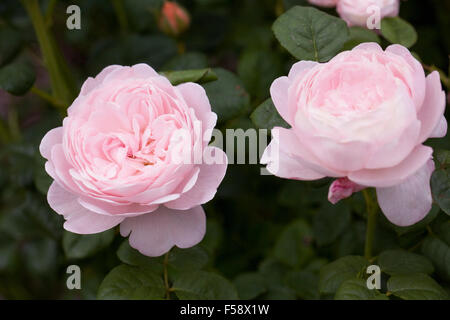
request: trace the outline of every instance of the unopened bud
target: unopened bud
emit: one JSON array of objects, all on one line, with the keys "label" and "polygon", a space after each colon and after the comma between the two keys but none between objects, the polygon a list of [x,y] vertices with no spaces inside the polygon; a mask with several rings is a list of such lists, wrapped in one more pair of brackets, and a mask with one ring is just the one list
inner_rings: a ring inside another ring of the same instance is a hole
[{"label": "unopened bud", "polygon": [[182,33],[187,30],[190,24],[190,18],[189,14],[186,9],[181,6],[175,2],[171,1],[165,1],[162,7],[159,17],[158,21],[158,25],[160,30],[168,35],[176,37]]}]

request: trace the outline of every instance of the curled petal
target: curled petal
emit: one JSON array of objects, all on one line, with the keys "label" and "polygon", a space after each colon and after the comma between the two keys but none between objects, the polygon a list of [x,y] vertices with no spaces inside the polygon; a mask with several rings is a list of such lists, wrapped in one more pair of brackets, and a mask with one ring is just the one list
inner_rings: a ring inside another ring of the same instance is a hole
[{"label": "curled petal", "polygon": [[341,200],[350,197],[353,193],[358,192],[365,188],[365,187],[357,184],[349,180],[349,179],[345,177],[341,178],[335,180],[330,186],[328,196],[328,200],[333,204],[335,204]]}]

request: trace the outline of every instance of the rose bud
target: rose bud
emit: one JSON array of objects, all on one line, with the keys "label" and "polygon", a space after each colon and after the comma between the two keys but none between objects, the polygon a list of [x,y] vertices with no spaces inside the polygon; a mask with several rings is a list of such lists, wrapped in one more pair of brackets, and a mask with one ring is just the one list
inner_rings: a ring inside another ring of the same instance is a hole
[{"label": "rose bud", "polygon": [[426,77],[422,66],[405,47],[398,45],[389,46],[385,51],[376,43],[364,43],[349,51],[342,52],[326,63],[301,61],[293,65],[288,75],[274,80],[270,90],[272,99],[279,113],[290,124],[290,129],[275,127],[272,131],[273,139],[262,156],[261,163],[265,163],[269,172],[283,178],[303,180],[313,180],[329,177],[338,178],[330,187],[329,200],[334,203],[366,187],[376,187],[378,202],[385,216],[393,223],[400,226],[412,225],[424,218],[431,208],[432,200],[430,185],[430,176],[433,171],[432,148],[423,144],[427,139],[446,136],[447,124],[444,114],[446,99],[437,71],[433,72]]},{"label": "rose bud", "polygon": [[311,4],[324,7],[333,7],[337,5],[338,0],[308,0]]},{"label": "rose bud", "polygon": [[161,9],[158,19],[158,26],[161,31],[170,36],[176,37],[178,36],[187,30],[190,24],[190,17],[188,12],[181,6],[175,2],[169,1],[165,1]]},{"label": "rose bud", "polygon": [[[114,65],[106,68],[94,78],[88,78],[83,85],[80,93],[70,107],[62,126],[51,130],[43,138],[40,147],[41,155],[48,160],[45,166],[47,172],[54,180],[49,189],[47,197],[50,207],[65,218],[64,229],[79,234],[99,233],[120,224],[120,231],[123,236],[129,236],[130,245],[149,257],[163,255],[174,245],[183,248],[195,246],[205,235],[205,215],[201,205],[212,199],[226,171],[227,159],[222,150],[208,146],[217,117],[211,107],[204,89],[196,83],[185,83],[175,86],[145,63],[129,67]],[[191,157],[200,154],[200,161],[191,161]],[[202,159],[208,154],[214,159]]]},{"label": "rose bud", "polygon": [[400,0],[339,0],[337,3],[337,11],[341,18],[346,21],[349,26],[354,26],[367,27],[368,20],[375,14],[380,20],[385,17],[394,17],[399,15]]}]

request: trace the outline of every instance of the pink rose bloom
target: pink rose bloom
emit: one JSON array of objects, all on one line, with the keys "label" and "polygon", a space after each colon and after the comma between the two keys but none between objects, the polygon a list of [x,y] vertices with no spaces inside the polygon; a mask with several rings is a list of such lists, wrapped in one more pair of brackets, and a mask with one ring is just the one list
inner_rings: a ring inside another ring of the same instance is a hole
[{"label": "pink rose bloom", "polygon": [[308,0],[311,4],[324,7],[332,7],[336,6],[336,5],[339,0]]},{"label": "pink rose bloom", "polygon": [[263,154],[261,162],[267,164],[268,171],[282,178],[305,180],[316,180],[327,176],[338,178],[330,187],[329,200],[334,203],[365,187],[375,187],[380,207],[388,219],[396,225],[405,226],[419,222],[431,208],[430,176],[434,168],[431,148],[422,144],[430,137],[444,137],[448,125],[444,117],[445,99],[438,73],[433,71],[427,78],[422,67],[404,46],[396,45],[389,46],[384,52],[377,43],[364,43],[350,51],[342,52],[327,63],[322,64],[309,61],[301,61],[293,65],[288,76],[276,79],[270,89],[272,99],[279,113],[290,125],[292,129],[274,128],[272,141]]},{"label": "pink rose bloom", "polygon": [[[48,200],[50,207],[65,218],[64,229],[75,233],[88,234],[101,232],[120,224],[120,231],[123,236],[129,236],[130,245],[149,257],[162,255],[175,245],[181,248],[192,247],[203,238],[205,231],[205,213],[200,205],[212,199],[225,173],[227,165],[226,156],[220,149],[207,146],[218,116],[211,111],[210,104],[204,89],[195,83],[186,83],[175,86],[144,63],[130,67],[114,65],[106,68],[94,78],[86,79],[79,95],[68,110],[68,115],[63,121],[63,125],[48,132],[41,142],[40,149],[42,156],[48,160],[45,167],[47,172],[54,180],[48,191]],[[202,156],[201,150],[215,158],[217,163],[206,164],[206,161],[184,162],[174,159],[184,159],[181,154],[193,154],[194,150]],[[187,134],[191,141],[180,139]]]},{"label": "pink rose bloom", "polygon": [[375,12],[379,12],[380,19],[387,17],[394,17],[399,14],[400,0],[339,0],[337,4],[337,11],[341,18],[346,21],[349,26],[357,26],[366,27],[368,19],[373,16]]}]

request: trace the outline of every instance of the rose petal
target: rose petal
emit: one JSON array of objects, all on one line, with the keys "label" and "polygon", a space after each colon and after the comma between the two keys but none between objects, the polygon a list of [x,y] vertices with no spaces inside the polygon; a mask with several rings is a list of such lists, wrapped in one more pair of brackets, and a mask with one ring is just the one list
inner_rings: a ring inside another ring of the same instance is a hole
[{"label": "rose petal", "polygon": [[136,217],[128,218],[123,221],[120,226],[120,231],[122,236],[129,236],[129,244],[143,254],[149,256],[159,256],[167,252],[174,246],[185,248],[192,247],[201,241],[204,236],[206,228],[206,218],[202,207],[198,206],[186,211],[172,210],[162,206],[154,212]]},{"label": "rose petal", "polygon": [[200,170],[196,184],[188,191],[180,195],[180,198],[166,203],[165,206],[172,209],[182,210],[186,210],[209,201],[213,198],[217,191],[218,187],[225,175],[227,167],[227,156],[221,149],[214,147],[208,147],[209,150],[205,150],[205,152],[213,152],[218,153],[222,160],[221,163],[216,163],[210,164],[204,163],[200,165],[199,164]]},{"label": "rose petal", "polygon": [[431,156],[433,149],[419,144],[406,159],[396,166],[388,168],[378,169],[365,169],[355,172],[350,173],[348,177],[351,181],[362,185],[376,187],[390,187],[399,184],[410,176],[425,164]]},{"label": "rose petal", "polygon": [[426,164],[413,175],[399,185],[387,188],[376,188],[377,192],[378,202],[382,211],[391,222],[399,226],[407,226],[415,224],[424,218],[431,209],[432,203],[432,198],[430,184],[430,179],[431,175],[434,170],[434,161],[428,160]]},{"label": "rose petal", "polygon": [[444,113],[446,101],[445,100],[445,94],[442,88],[440,81],[439,73],[437,71],[433,71],[426,79],[426,93],[423,105],[418,114],[418,118],[421,122],[422,126],[421,131],[419,138],[419,142],[423,142],[429,138],[432,134],[433,130],[437,127]]},{"label": "rose petal", "polygon": [[41,154],[44,158],[49,159],[51,158],[51,150],[54,145],[63,143],[62,142],[63,129],[62,127],[58,127],[53,129],[46,133],[41,142],[39,148]]},{"label": "rose petal", "polygon": [[68,231],[80,234],[89,234],[102,232],[111,228],[122,222],[125,218],[119,216],[117,217],[98,214],[88,210],[79,204],[77,197],[60,186],[55,182],[53,182],[48,191],[47,198],[50,207],[59,214],[64,216],[65,220],[64,227]]},{"label": "rose petal", "polygon": [[333,204],[335,204],[341,200],[350,197],[353,193],[358,192],[364,189],[366,187],[357,184],[349,180],[348,178],[344,177],[345,178],[336,179],[330,186],[328,196],[328,200]]}]

